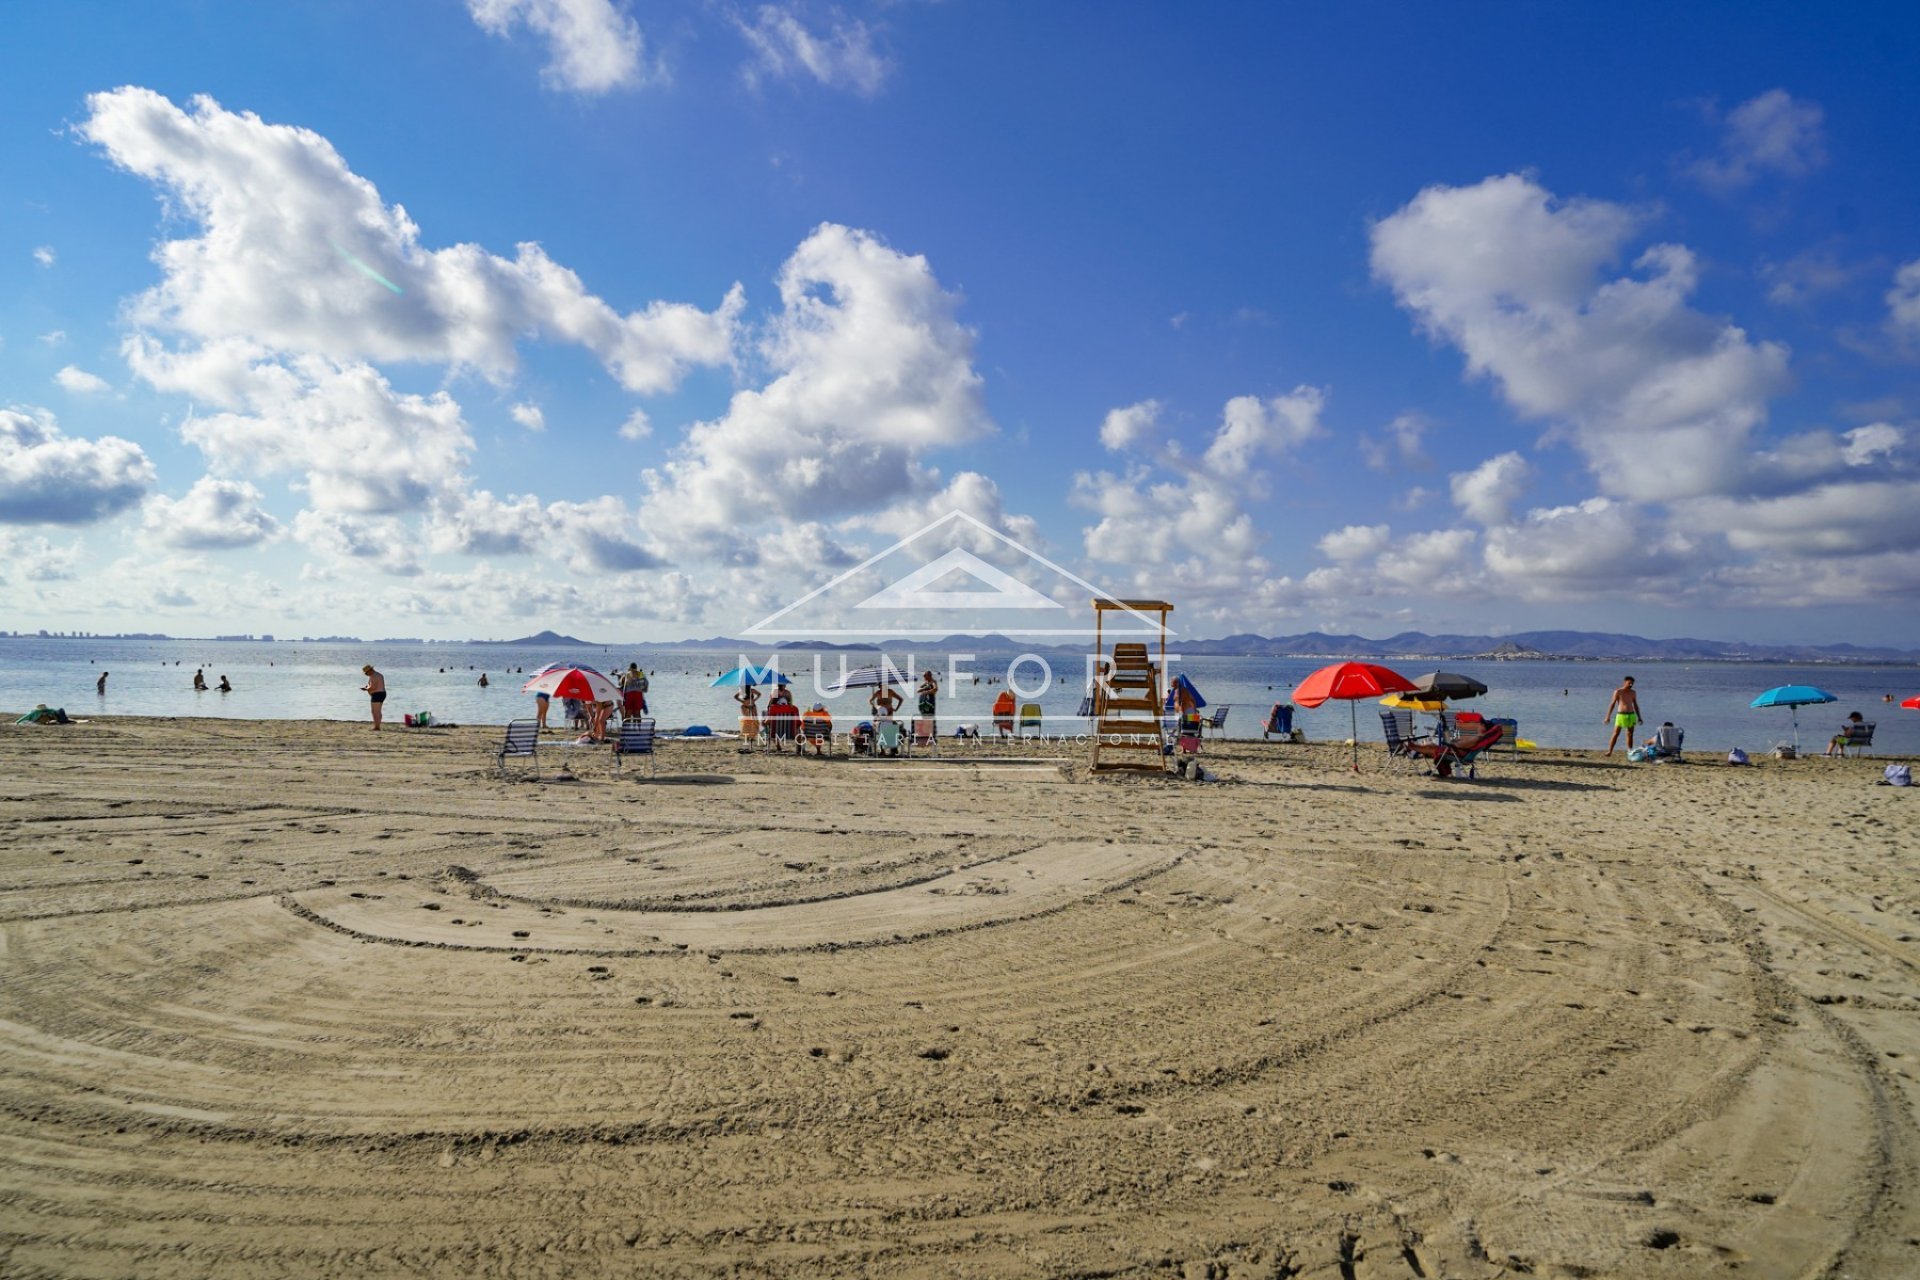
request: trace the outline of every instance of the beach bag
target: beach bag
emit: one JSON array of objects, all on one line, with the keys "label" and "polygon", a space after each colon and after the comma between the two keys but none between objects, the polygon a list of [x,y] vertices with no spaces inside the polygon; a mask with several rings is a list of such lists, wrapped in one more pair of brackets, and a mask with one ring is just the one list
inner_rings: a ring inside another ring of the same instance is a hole
[{"label": "beach bag", "polygon": [[1797,750],[1792,746],[1787,744],[1777,745],[1773,752],[1774,757],[1779,760],[1794,760],[1797,756]]},{"label": "beach bag", "polygon": [[1907,787],[1912,785],[1911,772],[1909,764],[1889,764],[1884,771],[1885,780],[1887,784],[1898,787]]},{"label": "beach bag", "polygon": [[1748,765],[1750,761],[1748,755],[1739,746],[1730,750],[1727,760],[1728,765]]},{"label": "beach bag", "polygon": [[1657,749],[1652,743],[1642,745],[1631,750],[1627,754],[1627,760],[1634,762],[1647,762],[1656,758]]}]

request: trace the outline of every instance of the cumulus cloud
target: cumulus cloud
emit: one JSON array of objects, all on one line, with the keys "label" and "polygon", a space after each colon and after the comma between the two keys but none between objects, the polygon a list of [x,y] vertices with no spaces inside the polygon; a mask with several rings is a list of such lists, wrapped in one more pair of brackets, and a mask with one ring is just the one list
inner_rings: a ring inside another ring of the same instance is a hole
[{"label": "cumulus cloud", "polygon": [[157,495],[148,500],[143,521],[145,532],[171,547],[194,550],[230,549],[256,545],[279,536],[281,524],[260,507],[261,493],[251,484],[207,476],[196,482],[185,496],[176,501]]},{"label": "cumulus cloud", "polygon": [[1487,460],[1471,471],[1450,475],[1451,496],[1456,506],[1470,518],[1484,525],[1504,524],[1508,521],[1512,507],[1523,495],[1532,475],[1531,465],[1517,452],[1507,452]]},{"label": "cumulus cloud", "polygon": [[1385,524],[1371,525],[1349,525],[1324,535],[1316,544],[1323,555],[1336,562],[1351,562],[1370,558],[1385,550],[1391,543],[1391,528]]},{"label": "cumulus cloud", "polygon": [[86,395],[103,393],[111,390],[110,385],[103,379],[74,365],[68,365],[61,368],[55,375],[55,381],[63,388],[76,394]]},{"label": "cumulus cloud", "polygon": [[1768,400],[1786,387],[1787,351],[1781,344],[1753,341],[1739,328],[1695,311],[1685,301],[1697,286],[1697,265],[1691,252],[1679,245],[1656,245],[1637,258],[1634,275],[1600,280],[1601,268],[1616,260],[1642,216],[1624,207],[1591,200],[1560,201],[1527,178],[1507,174],[1466,188],[1431,187],[1372,229],[1372,270],[1429,332],[1461,349],[1471,375],[1490,377],[1518,412],[1566,428],[1607,493],[1651,502],[1736,489],[1746,476],[1751,434],[1767,417]]},{"label": "cumulus cloud", "polygon": [[922,462],[927,453],[983,438],[994,430],[981,401],[981,378],[972,366],[973,333],[957,320],[958,297],[942,288],[925,258],[897,252],[867,232],[824,223],[801,244],[779,273],[782,310],[771,322],[758,351],[774,375],[764,386],[735,392],[723,417],[695,424],[664,469],[650,475],[654,491],[647,504],[659,520],[694,531],[720,529],[771,519],[832,519],[932,490],[938,478]]},{"label": "cumulus cloud", "polygon": [[0,408],[0,523],[77,525],[98,522],[137,504],[155,480],[154,467],[138,445],[111,435],[92,440],[67,437],[59,428],[53,415],[42,410]]},{"label": "cumulus cloud", "polygon": [[1698,159],[1687,165],[1687,172],[1707,188],[1724,194],[1739,191],[1767,175],[1795,178],[1807,175],[1826,162],[1823,109],[1816,103],[1795,99],[1783,89],[1772,89],[1735,107],[1725,118],[1720,152],[1715,156]]},{"label": "cumulus cloud", "polygon": [[399,576],[415,576],[424,571],[417,557],[419,548],[416,536],[404,521],[391,516],[366,516],[310,509],[301,512],[294,518],[293,537],[315,550],[336,559],[365,562],[387,573]]},{"label": "cumulus cloud", "polygon": [[541,75],[549,87],[594,95],[642,83],[644,36],[635,21],[609,0],[468,0],[469,12],[482,29],[495,36],[509,37],[514,27],[523,25],[547,43],[550,59]]},{"label": "cumulus cloud", "polygon": [[444,362],[504,379],[516,368],[516,343],[531,334],[580,345],[593,353],[627,390],[645,394],[671,389],[691,366],[726,364],[744,295],[736,284],[714,312],[663,301],[623,314],[589,291],[575,273],[552,260],[537,243],[521,243],[510,261],[468,243],[429,251],[403,207],[386,205],[372,183],[354,173],[326,139],[308,129],[267,123],[252,113],[231,113],[208,97],[195,98],[188,112],[151,90],[129,87],[91,95],[80,131],[121,167],[154,183],[172,208],[198,224],[200,235],[165,242],[154,251],[163,279],[129,306],[135,323],[203,342],[244,341],[281,351],[321,354],[341,363],[355,360]]},{"label": "cumulus cloud", "polygon": [[[183,438],[200,448],[217,470],[265,475],[295,473],[315,511],[387,516],[423,509],[432,498],[459,483],[473,443],[457,403],[443,391],[429,396],[398,393],[374,367],[363,363],[340,365],[313,356],[248,364],[242,371],[223,370],[236,379],[231,388],[245,409],[189,419],[181,429]],[[130,362],[159,387],[175,386],[176,377],[207,377],[202,362],[189,360],[183,373],[166,355],[130,347]]]},{"label": "cumulus cloud", "polygon": [[514,421],[530,431],[542,432],[547,428],[543,412],[539,405],[529,402],[523,402],[511,405],[510,414]]},{"label": "cumulus cloud", "polygon": [[621,438],[632,441],[644,440],[652,434],[651,420],[645,410],[636,408],[631,412],[618,429],[618,434]]},{"label": "cumulus cloud", "polygon": [[817,34],[805,26],[792,9],[770,4],[761,6],[750,21],[737,17],[736,24],[752,50],[753,59],[745,69],[750,83],[765,77],[790,80],[808,78],[826,87],[844,89],[869,98],[880,91],[891,69],[888,59],[874,48],[872,32],[859,20],[841,19],[827,34]]},{"label": "cumulus cloud", "polygon": [[[1264,400],[1256,396],[1237,396],[1225,404],[1219,426],[1198,456],[1190,456],[1177,441],[1168,441],[1120,472],[1082,472],[1075,475],[1069,500],[1099,517],[1094,525],[1082,529],[1085,554],[1096,562],[1146,567],[1190,564],[1199,577],[1237,578],[1243,591],[1270,568],[1260,554],[1263,539],[1245,505],[1266,495],[1266,476],[1259,466],[1266,459],[1283,455],[1320,432],[1325,391],[1304,385],[1289,393]],[[1146,435],[1135,435],[1135,451],[1145,448]]]},{"label": "cumulus cloud", "polygon": [[1702,573],[1714,560],[1707,549],[1632,506],[1600,496],[1576,504],[1532,510],[1516,523],[1486,531],[1483,560],[1503,591],[1531,600],[1579,598],[1592,595],[1673,600],[1672,578],[1684,572]]},{"label": "cumulus cloud", "polygon": [[1103,446],[1110,450],[1119,451],[1139,448],[1151,442],[1158,432],[1162,404],[1157,400],[1150,399],[1122,408],[1116,408],[1107,414],[1099,429],[1099,437]]}]

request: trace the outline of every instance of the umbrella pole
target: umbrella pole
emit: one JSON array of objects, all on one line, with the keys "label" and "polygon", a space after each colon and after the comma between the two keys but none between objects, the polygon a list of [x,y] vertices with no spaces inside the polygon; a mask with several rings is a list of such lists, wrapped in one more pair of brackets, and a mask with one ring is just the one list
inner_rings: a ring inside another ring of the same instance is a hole
[{"label": "umbrella pole", "polygon": [[1349,699],[1350,711],[1350,719],[1352,727],[1352,754],[1353,758],[1352,765],[1354,772],[1359,772],[1358,765],[1357,734],[1357,705],[1355,701]]}]

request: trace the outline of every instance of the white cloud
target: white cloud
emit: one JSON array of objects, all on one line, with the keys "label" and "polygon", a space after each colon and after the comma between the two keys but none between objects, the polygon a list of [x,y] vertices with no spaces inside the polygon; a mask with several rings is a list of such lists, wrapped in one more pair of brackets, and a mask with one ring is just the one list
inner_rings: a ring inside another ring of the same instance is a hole
[{"label": "white cloud", "polygon": [[154,254],[164,278],[128,308],[135,323],[205,342],[240,340],[278,351],[322,354],[340,363],[361,359],[444,362],[505,379],[516,367],[516,343],[535,334],[584,346],[631,392],[652,393],[671,389],[691,366],[724,364],[731,358],[733,328],[745,297],[736,285],[712,313],[680,303],[655,302],[641,310],[620,314],[534,243],[521,243],[511,261],[467,243],[428,251],[403,207],[386,205],[372,183],[354,173],[326,139],[308,129],[266,123],[251,113],[229,113],[208,97],[194,99],[191,114],[150,90],[129,87],[92,95],[81,132],[120,166],[157,184],[170,206],[199,225],[199,236],[163,242]]},{"label": "white cloud", "polygon": [[872,32],[859,20],[841,20],[828,35],[817,35],[808,29],[791,9],[771,4],[761,6],[751,22],[736,18],[737,26],[753,50],[754,60],[746,68],[750,83],[764,76],[790,80],[807,77],[822,85],[870,97],[878,93],[891,69],[889,61],[874,48]]},{"label": "white cloud", "polygon": [[1759,275],[1767,287],[1767,299],[1778,306],[1801,306],[1818,297],[1836,292],[1849,286],[1862,272],[1861,266],[1844,264],[1831,248],[1819,248],[1802,252],[1782,262],[1763,263]]},{"label": "white cloud", "polygon": [[647,439],[652,433],[651,420],[645,410],[637,408],[631,412],[618,429],[618,434],[621,438],[632,441]]},{"label": "white cloud", "polygon": [[529,431],[544,432],[546,425],[543,411],[538,405],[530,402],[522,402],[511,405],[510,414],[513,420]]},{"label": "white cloud", "polygon": [[[1121,472],[1083,472],[1075,475],[1069,501],[1099,516],[1097,523],[1082,530],[1085,553],[1096,562],[1147,567],[1183,564],[1183,582],[1198,595],[1204,590],[1199,581],[1216,579],[1223,590],[1232,579],[1244,594],[1270,569],[1259,553],[1263,539],[1244,505],[1266,495],[1266,476],[1257,465],[1266,457],[1282,454],[1321,431],[1319,419],[1326,399],[1323,389],[1305,386],[1264,401],[1256,396],[1237,396],[1224,405],[1221,422],[1198,459],[1188,456],[1176,441],[1161,445],[1153,454],[1154,467],[1140,462]],[[1144,445],[1146,436],[1133,432],[1136,450]]]},{"label": "white cloud", "polygon": [[1423,470],[1432,467],[1432,461],[1423,449],[1422,438],[1433,425],[1426,416],[1416,411],[1407,411],[1398,415],[1384,428],[1384,438],[1361,436],[1359,443],[1364,463],[1370,469],[1385,472],[1401,470]]},{"label": "white cloud", "polygon": [[1888,325],[1897,338],[1920,344],[1920,258],[1900,267],[1896,272],[1893,286],[1885,296],[1888,312]]},{"label": "white cloud", "polygon": [[1749,186],[1767,174],[1800,178],[1825,164],[1824,113],[1817,103],[1795,99],[1783,89],[1772,89],[1736,107],[1727,116],[1719,155],[1693,161],[1687,171],[1705,187],[1725,194]]},{"label": "white cloud", "polygon": [[31,535],[0,527],[0,586],[12,582],[55,582],[75,579],[83,547],[78,541],[59,547],[43,536]]},{"label": "white cloud", "polygon": [[1587,457],[1604,491],[1640,501],[1668,500],[1738,488],[1746,477],[1750,434],[1766,419],[1768,399],[1785,387],[1787,352],[1780,344],[1750,341],[1742,330],[1686,306],[1698,280],[1694,255],[1679,245],[1655,245],[1635,262],[1640,275],[1597,281],[1601,268],[1616,258],[1641,217],[1622,207],[1594,201],[1555,202],[1549,193],[1525,178],[1508,174],[1466,188],[1432,187],[1373,228],[1373,269],[1428,331],[1460,348],[1473,375],[1491,377],[1518,412],[1563,426]]},{"label": "white cloud", "polygon": [[1709,549],[1662,525],[1661,521],[1631,506],[1599,496],[1573,505],[1532,510],[1518,523],[1487,530],[1483,558],[1502,592],[1533,600],[1622,597],[1675,602],[1678,593],[1694,583],[1674,584],[1675,575],[1688,574],[1696,578],[1714,562]]},{"label": "white cloud", "polygon": [[397,577],[419,575],[423,569],[417,557],[418,539],[403,521],[391,516],[363,516],[337,512],[306,510],[296,516],[293,527],[294,538],[320,552],[338,559],[363,561]]},{"label": "white cloud", "polygon": [[63,344],[67,339],[66,331],[56,329],[40,335],[38,341],[50,347]]},{"label": "white cloud", "polygon": [[1507,452],[1489,459],[1470,471],[1451,474],[1450,479],[1451,496],[1456,506],[1471,519],[1488,526],[1507,523],[1512,506],[1519,501],[1531,479],[1533,469],[1519,453]]},{"label": "white cloud", "polygon": [[167,546],[194,550],[228,549],[256,545],[279,536],[281,523],[260,508],[261,493],[251,484],[206,476],[197,481],[185,496],[176,501],[157,495],[148,500],[143,521],[145,531]]},{"label": "white cloud", "polygon": [[1202,459],[1205,467],[1222,477],[1245,472],[1266,455],[1277,455],[1297,447],[1322,431],[1319,420],[1325,394],[1318,389],[1303,386],[1284,396],[1276,396],[1264,402],[1257,396],[1238,396],[1226,402],[1222,424]]},{"label": "white cloud", "polygon": [[1910,479],[1879,479],[1848,483],[1822,484],[1798,493],[1749,500],[1713,499],[1696,504],[1685,515],[1691,526],[1720,532],[1735,550],[1805,557],[1920,551],[1920,484]]},{"label": "white cloud", "polygon": [[42,410],[0,409],[0,524],[93,524],[140,502],[155,479],[154,467],[137,444],[110,435],[92,441],[64,436],[53,415]]},{"label": "white cloud", "polygon": [[74,365],[68,365],[61,368],[55,375],[55,381],[63,388],[76,394],[86,395],[103,393],[111,390],[110,385],[103,379]]},{"label": "white cloud", "polygon": [[1150,399],[1125,407],[1112,410],[1107,414],[1099,429],[1099,437],[1103,446],[1110,450],[1120,451],[1140,448],[1153,440],[1158,432],[1162,404],[1157,400]]},{"label": "white cloud", "polygon": [[541,74],[548,87],[572,90],[584,94],[603,94],[618,88],[637,86],[643,81],[644,37],[637,23],[609,0],[468,0],[469,12],[482,29],[495,36],[508,37],[515,25],[524,25],[547,42],[551,59]]},{"label": "white cloud", "polygon": [[723,418],[695,424],[662,472],[648,474],[654,490],[646,505],[655,524],[690,531],[725,529],[772,519],[834,519],[932,490],[938,479],[921,460],[932,451],[979,439],[993,432],[980,395],[981,378],[972,366],[973,334],[955,318],[959,299],[942,288],[925,258],[898,253],[869,233],[824,223],[799,246],[778,277],[783,309],[771,322],[759,352],[776,375],[764,387],[736,391]]},{"label": "white cloud", "polygon": [[[191,418],[182,427],[182,437],[202,450],[216,470],[266,475],[297,472],[316,511],[386,516],[421,509],[435,496],[462,482],[462,469],[474,445],[457,403],[443,391],[427,396],[397,393],[377,370],[366,364],[335,365],[317,356],[250,365],[236,387],[248,410]],[[159,386],[169,386],[176,372],[165,357],[135,350],[129,361]],[[182,377],[197,376],[204,366],[191,362]]]},{"label": "white cloud", "polygon": [[1385,524],[1372,525],[1351,525],[1329,532],[1320,539],[1316,545],[1327,558],[1339,562],[1350,562],[1372,558],[1385,550],[1391,543],[1391,528]]},{"label": "white cloud", "polygon": [[32,253],[33,258],[41,267],[50,268],[55,265],[57,258],[56,251],[50,246],[42,245],[35,248]]}]

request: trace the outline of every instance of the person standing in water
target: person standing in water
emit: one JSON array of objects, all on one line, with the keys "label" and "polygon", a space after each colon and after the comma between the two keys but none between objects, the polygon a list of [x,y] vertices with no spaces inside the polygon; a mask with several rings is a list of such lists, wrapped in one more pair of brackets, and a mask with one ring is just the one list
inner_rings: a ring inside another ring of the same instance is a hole
[{"label": "person standing in water", "polygon": [[100,696],[104,696],[106,689],[109,672],[102,672],[98,678],[96,686],[97,692]]},{"label": "person standing in water", "polygon": [[383,704],[387,695],[386,684],[383,676],[371,664],[363,665],[362,672],[368,678],[362,688],[370,697],[371,713],[374,731],[379,731],[382,725],[383,713]]},{"label": "person standing in water", "polygon": [[1611,756],[1622,730],[1625,729],[1628,751],[1634,748],[1635,728],[1640,721],[1640,711],[1633,676],[1625,676],[1620,687],[1614,691],[1605,717],[1614,725],[1605,754]]}]

